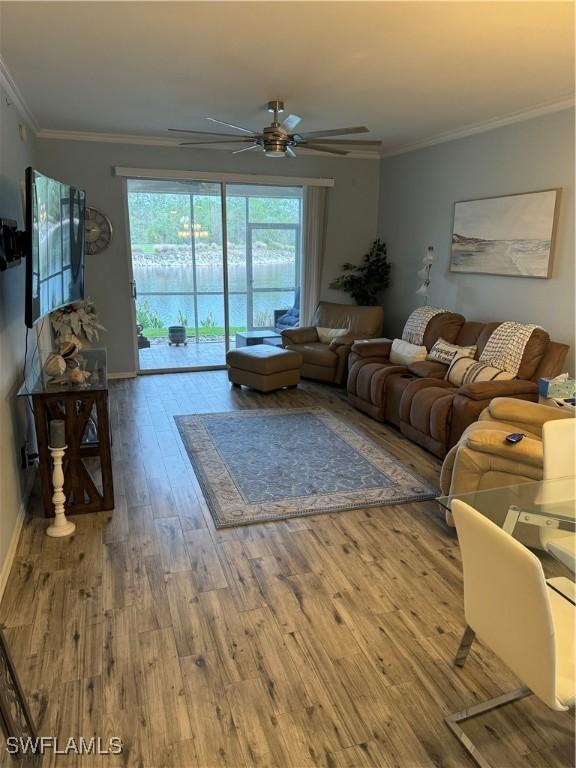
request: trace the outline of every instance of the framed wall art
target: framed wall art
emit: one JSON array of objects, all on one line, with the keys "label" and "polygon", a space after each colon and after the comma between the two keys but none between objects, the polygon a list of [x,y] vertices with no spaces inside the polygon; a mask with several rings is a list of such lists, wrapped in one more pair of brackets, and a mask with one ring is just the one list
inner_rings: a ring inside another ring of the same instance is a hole
[{"label": "framed wall art", "polygon": [[559,203],[559,190],[541,191],[458,202],[454,206],[450,268],[452,272],[543,278],[550,277]]}]

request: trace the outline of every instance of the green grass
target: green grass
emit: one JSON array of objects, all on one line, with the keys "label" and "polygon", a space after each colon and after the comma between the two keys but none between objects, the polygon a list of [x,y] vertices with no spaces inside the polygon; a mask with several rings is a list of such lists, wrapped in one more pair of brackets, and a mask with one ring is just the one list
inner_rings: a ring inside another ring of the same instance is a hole
[{"label": "green grass", "polygon": [[150,255],[154,253],[154,250],[157,244],[140,244],[132,243],[132,249],[139,252]]},{"label": "green grass", "polygon": [[[142,334],[148,338],[168,338],[168,328],[144,328]],[[199,333],[201,337],[215,337],[224,336],[224,327],[199,327]],[[230,334],[234,334],[240,332],[245,331],[246,327],[240,327],[230,326]],[[187,336],[190,338],[194,338],[194,328],[187,328]]]}]

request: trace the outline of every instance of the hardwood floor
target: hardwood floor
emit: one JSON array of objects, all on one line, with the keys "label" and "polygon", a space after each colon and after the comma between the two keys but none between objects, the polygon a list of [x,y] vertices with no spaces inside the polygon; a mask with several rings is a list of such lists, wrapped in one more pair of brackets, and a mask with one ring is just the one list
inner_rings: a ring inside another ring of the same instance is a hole
[{"label": "hardwood floor", "polygon": [[[45,520],[35,517],[26,522],[0,612],[40,733],[61,737],[119,736],[125,744],[122,756],[45,756],[43,766],[88,766],[96,768],[315,768],[471,768],[474,764],[443,723],[444,715],[518,686],[518,681],[487,649],[476,643],[463,670],[451,666],[463,625],[461,569],[456,540],[431,502],[312,517],[216,531],[175,427],[173,415],[245,408],[324,405],[385,441],[390,451],[436,482],[440,463],[389,429],[352,410],[336,390],[305,382],[300,389],[265,396],[249,391],[231,391],[223,371],[148,377],[112,383],[111,394],[116,511],[77,517],[76,535],[63,541],[44,536]],[[574,731],[570,713],[553,713],[532,697],[469,723],[466,729],[495,768],[556,768],[573,765]]]}]

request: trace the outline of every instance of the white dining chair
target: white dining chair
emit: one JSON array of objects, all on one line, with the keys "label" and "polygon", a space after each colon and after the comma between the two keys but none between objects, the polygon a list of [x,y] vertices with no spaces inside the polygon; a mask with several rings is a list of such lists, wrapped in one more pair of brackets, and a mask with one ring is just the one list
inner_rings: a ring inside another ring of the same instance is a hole
[{"label": "white dining chair", "polygon": [[[543,458],[543,480],[559,480],[566,477],[566,483],[543,485],[539,502],[544,506],[552,507],[554,505],[576,500],[576,482],[574,478],[576,474],[576,419],[571,418],[545,422],[542,428]],[[569,531],[549,529],[543,527],[539,529],[541,547],[559,560],[574,573],[576,569],[576,533]]]},{"label": "white dining chair", "polygon": [[525,685],[520,688],[446,717],[447,724],[481,768],[492,768],[460,727],[460,723],[501,706],[534,694],[552,710],[565,710],[573,706],[576,696],[575,667],[575,606],[547,585],[541,563],[534,554],[491,521],[462,501],[454,499],[452,507],[463,563],[465,617],[469,629],[499,657]]}]

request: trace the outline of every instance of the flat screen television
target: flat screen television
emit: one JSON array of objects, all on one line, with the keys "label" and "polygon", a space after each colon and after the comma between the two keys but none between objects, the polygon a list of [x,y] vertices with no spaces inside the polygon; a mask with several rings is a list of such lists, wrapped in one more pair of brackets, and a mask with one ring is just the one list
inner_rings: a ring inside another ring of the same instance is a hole
[{"label": "flat screen television", "polygon": [[30,328],[38,319],[58,308],[75,302],[84,298],[84,238],[85,192],[77,188],[47,177],[29,167],[26,172],[26,230],[27,242],[25,322]]}]

